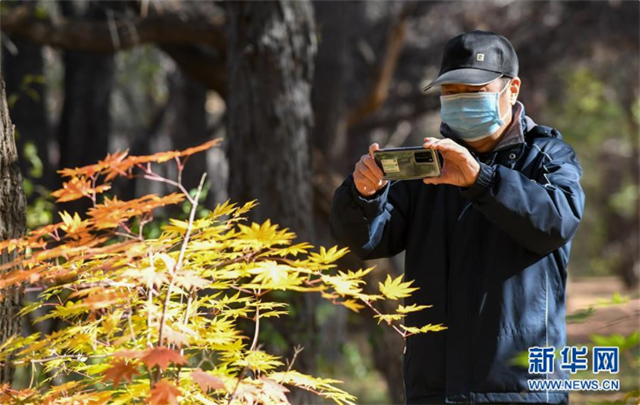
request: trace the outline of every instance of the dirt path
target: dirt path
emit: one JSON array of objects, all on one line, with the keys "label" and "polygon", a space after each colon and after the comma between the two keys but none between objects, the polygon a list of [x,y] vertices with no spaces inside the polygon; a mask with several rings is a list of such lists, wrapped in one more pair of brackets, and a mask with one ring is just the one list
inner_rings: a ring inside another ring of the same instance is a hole
[{"label": "dirt path", "polygon": [[597,308],[596,313],[583,323],[567,324],[567,340],[572,344],[589,342],[589,335],[594,333],[602,335],[620,334],[627,335],[635,331],[640,331],[640,292],[625,290],[623,285],[617,277],[600,277],[596,278],[578,279],[574,280],[570,278],[567,288],[567,316],[580,309],[584,309],[600,300],[610,300],[614,293],[619,291],[620,295],[634,297],[628,303],[624,304]]},{"label": "dirt path", "polygon": [[[567,315],[571,314],[578,310],[587,308],[591,305],[597,304],[600,299],[610,301],[616,291],[619,295],[633,297],[627,303],[623,304],[597,308],[595,314],[582,323],[567,323],[567,339],[568,345],[590,343],[589,335],[596,334],[608,336],[614,334],[628,335],[636,331],[640,331],[640,292],[625,290],[623,285],[617,277],[597,277],[599,278],[570,279],[567,288]],[[576,405],[605,403],[609,401],[621,400],[626,393],[638,389],[638,375],[625,371],[615,376],[621,380],[621,392],[608,392],[586,391],[570,392],[570,404]],[[639,405],[638,399],[629,399],[625,404],[632,405]]]}]

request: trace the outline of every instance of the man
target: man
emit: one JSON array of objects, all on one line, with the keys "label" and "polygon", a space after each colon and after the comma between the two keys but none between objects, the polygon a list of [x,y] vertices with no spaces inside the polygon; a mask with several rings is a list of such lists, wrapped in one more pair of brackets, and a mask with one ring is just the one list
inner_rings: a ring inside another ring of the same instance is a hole
[{"label": "man", "polygon": [[521,84],[516,53],[508,40],[491,32],[473,31],[452,38],[445,46],[440,75],[426,87],[441,86],[442,139],[425,138],[424,147],[439,150],[444,160],[441,177],[388,183],[371,155],[379,146],[374,143],[356,165],[354,171],[335,192],[331,213],[331,234],[338,242],[346,245],[362,259],[389,257],[405,251],[405,280],[413,280],[418,289],[406,303],[433,304],[433,308],[408,315],[406,323],[412,326],[443,323],[449,328],[442,332],[411,335],[406,340],[403,372],[406,404],[473,403],[568,403],[567,391],[529,391],[527,379],[568,378],[558,359],[544,374],[529,374],[529,369],[512,364],[512,359],[530,348],[552,346],[559,350],[566,344],[565,319],[565,292],[570,245],[583,215],[584,194],[579,183],[582,171],[574,151],[555,129],[537,125],[525,114],[524,107],[517,99]]}]

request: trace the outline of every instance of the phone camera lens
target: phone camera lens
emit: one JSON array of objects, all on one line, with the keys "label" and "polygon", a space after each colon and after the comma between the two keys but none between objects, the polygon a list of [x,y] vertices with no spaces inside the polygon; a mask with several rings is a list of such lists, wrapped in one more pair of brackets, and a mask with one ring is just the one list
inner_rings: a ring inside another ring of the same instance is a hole
[{"label": "phone camera lens", "polygon": [[434,160],[431,151],[426,151],[424,152],[416,152],[414,155],[416,163],[432,163]]}]

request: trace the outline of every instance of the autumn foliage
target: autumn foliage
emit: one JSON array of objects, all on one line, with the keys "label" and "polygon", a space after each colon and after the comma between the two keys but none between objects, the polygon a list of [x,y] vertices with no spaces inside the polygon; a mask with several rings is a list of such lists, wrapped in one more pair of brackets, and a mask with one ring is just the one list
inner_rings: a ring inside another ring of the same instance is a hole
[{"label": "autumn foliage", "polygon": [[[379,284],[379,295],[363,293],[364,276],[374,268],[339,272],[334,262],[348,252],[345,248],[316,249],[308,243],[294,243],[295,234],[269,222],[247,224],[246,213],[256,205],[256,201],[239,206],[228,201],[209,211],[197,211],[205,175],[193,195],[181,185],[181,173],[189,156],[217,145],[216,139],[197,147],[147,156],[129,156],[126,151],[116,153],[93,165],[59,171],[66,179],[63,187],[52,194],[60,202],[88,198],[93,202],[84,219],[77,213],[61,213],[61,221],[32,231],[23,238],[1,241],[0,245],[14,260],[0,266],[0,295],[12,288],[42,289],[38,301],[24,305],[21,317],[47,306],[48,311],[35,322],[53,318],[63,321],[65,327],[48,335],[15,336],[0,345],[0,363],[26,368],[33,377],[29,388],[0,387],[1,404],[178,404],[287,404],[288,385],[302,388],[341,404],[353,404],[356,398],[338,387],[339,380],[306,375],[295,370],[295,359],[282,359],[259,349],[260,322],[287,314],[287,304],[270,299],[269,293],[275,290],[318,293],[335,304],[345,306],[357,312],[365,307],[404,336],[441,330],[443,326],[406,327],[399,322],[408,312],[422,310],[428,306],[399,306],[396,313],[382,314],[375,308],[376,301],[402,299],[416,289],[399,277]],[[114,178],[138,176],[176,186],[177,192],[162,197],[151,194],[127,202],[106,195]],[[144,227],[154,220],[154,209],[184,203],[190,207],[188,220],[169,219],[158,238],[145,237]],[[152,164],[174,161],[178,169],[178,179],[165,179],[152,170]],[[241,319],[251,320],[255,326],[253,336],[244,336],[237,323]]]}]

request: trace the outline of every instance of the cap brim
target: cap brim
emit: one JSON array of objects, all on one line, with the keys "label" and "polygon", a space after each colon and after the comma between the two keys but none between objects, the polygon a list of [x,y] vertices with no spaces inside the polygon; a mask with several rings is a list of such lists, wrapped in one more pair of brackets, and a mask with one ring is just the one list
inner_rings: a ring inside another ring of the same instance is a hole
[{"label": "cap brim", "polygon": [[483,85],[489,83],[504,75],[502,73],[472,68],[461,68],[459,69],[449,71],[439,76],[422,90],[425,91],[432,87],[437,85],[448,84]]}]

